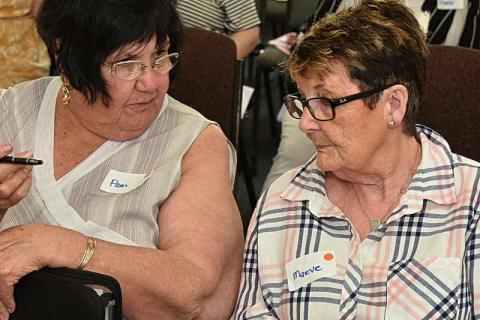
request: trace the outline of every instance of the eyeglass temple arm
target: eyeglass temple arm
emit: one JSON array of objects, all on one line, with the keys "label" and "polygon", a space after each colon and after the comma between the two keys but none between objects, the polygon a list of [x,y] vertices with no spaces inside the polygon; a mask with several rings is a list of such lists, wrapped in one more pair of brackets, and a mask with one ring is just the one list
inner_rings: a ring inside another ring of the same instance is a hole
[{"label": "eyeglass temple arm", "polygon": [[378,88],[373,89],[358,93],[348,96],[337,99],[332,99],[330,104],[334,107],[344,104],[351,101],[359,99],[368,97],[374,94],[384,90],[396,84],[392,84],[390,85],[389,85]]}]

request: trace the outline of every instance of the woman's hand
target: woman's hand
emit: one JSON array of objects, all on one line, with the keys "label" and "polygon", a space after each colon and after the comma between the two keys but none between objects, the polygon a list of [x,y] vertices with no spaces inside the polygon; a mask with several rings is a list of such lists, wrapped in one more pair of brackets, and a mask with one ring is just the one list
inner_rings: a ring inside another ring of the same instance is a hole
[{"label": "woman's hand", "polygon": [[[32,166],[27,165],[9,164],[1,164],[0,165],[0,222],[7,210],[25,197],[32,183]],[[9,154],[13,148],[11,144],[0,145],[0,158]],[[16,155],[18,156],[27,157],[32,157],[32,152],[22,152]]]},{"label": "woman's hand", "polygon": [[33,271],[41,268],[46,265],[41,258],[42,252],[41,243],[42,239],[37,239],[38,232],[34,230],[39,225],[24,225],[8,229],[0,233],[0,313],[1,319],[8,319],[8,315],[14,311],[15,307],[13,296],[14,285],[18,282],[20,278]]},{"label": "woman's hand", "polygon": [[78,266],[86,241],[84,236],[77,232],[63,228],[49,225],[30,224],[13,227],[0,232],[0,316],[2,320],[8,319],[10,313],[14,312],[15,306],[13,294],[15,284],[24,276],[33,271],[46,267],[67,267],[74,268]]}]

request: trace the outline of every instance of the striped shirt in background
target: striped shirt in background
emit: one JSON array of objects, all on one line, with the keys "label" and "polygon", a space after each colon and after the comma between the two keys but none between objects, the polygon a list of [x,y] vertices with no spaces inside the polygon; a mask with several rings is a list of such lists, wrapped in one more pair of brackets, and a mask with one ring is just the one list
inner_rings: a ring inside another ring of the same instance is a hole
[{"label": "striped shirt in background", "polygon": [[249,29],[254,27],[260,25],[260,20],[257,12],[256,5],[254,0],[177,0],[177,10],[184,25],[188,27],[193,27],[225,34],[238,31]]},{"label": "striped shirt in background", "polygon": [[367,319],[371,320],[390,319],[480,319],[480,197],[480,163],[452,153],[445,140],[429,128],[419,126],[422,146],[422,160],[407,191],[386,222],[362,242],[353,226],[339,209],[331,203],[326,195],[324,173],[317,168],[313,159],[303,167],[290,171],[277,180],[260,199],[250,225],[247,237],[242,278],[235,319]]}]

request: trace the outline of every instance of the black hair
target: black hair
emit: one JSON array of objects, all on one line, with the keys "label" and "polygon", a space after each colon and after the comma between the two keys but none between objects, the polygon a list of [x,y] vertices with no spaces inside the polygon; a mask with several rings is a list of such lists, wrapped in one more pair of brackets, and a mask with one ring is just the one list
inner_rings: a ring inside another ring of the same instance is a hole
[{"label": "black hair", "polygon": [[82,92],[86,97],[89,103],[94,104],[99,93],[107,106],[110,98],[105,81],[101,75],[100,68],[108,56],[125,45],[146,43],[155,37],[157,41],[157,50],[161,51],[168,36],[171,45],[168,52],[177,52],[179,48],[181,25],[178,15],[175,9],[175,0],[45,0],[37,18],[37,25],[39,33],[47,45],[51,54],[55,57],[58,70],[69,82],[72,87]]}]

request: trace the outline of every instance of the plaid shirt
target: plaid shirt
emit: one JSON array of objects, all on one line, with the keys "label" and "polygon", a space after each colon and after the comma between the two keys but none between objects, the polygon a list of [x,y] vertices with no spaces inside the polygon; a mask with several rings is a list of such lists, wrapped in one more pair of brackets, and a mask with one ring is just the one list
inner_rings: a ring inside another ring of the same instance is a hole
[{"label": "plaid shirt", "polygon": [[[242,278],[234,319],[403,319],[480,319],[480,191],[480,164],[451,152],[445,140],[429,128],[418,126],[422,145],[422,160],[408,189],[385,223],[372,233],[362,242],[356,230],[346,217],[326,196],[324,173],[317,168],[313,159],[303,167],[290,171],[277,180],[260,199],[251,221],[247,237]],[[294,263],[293,269],[289,268],[289,263]]]}]

